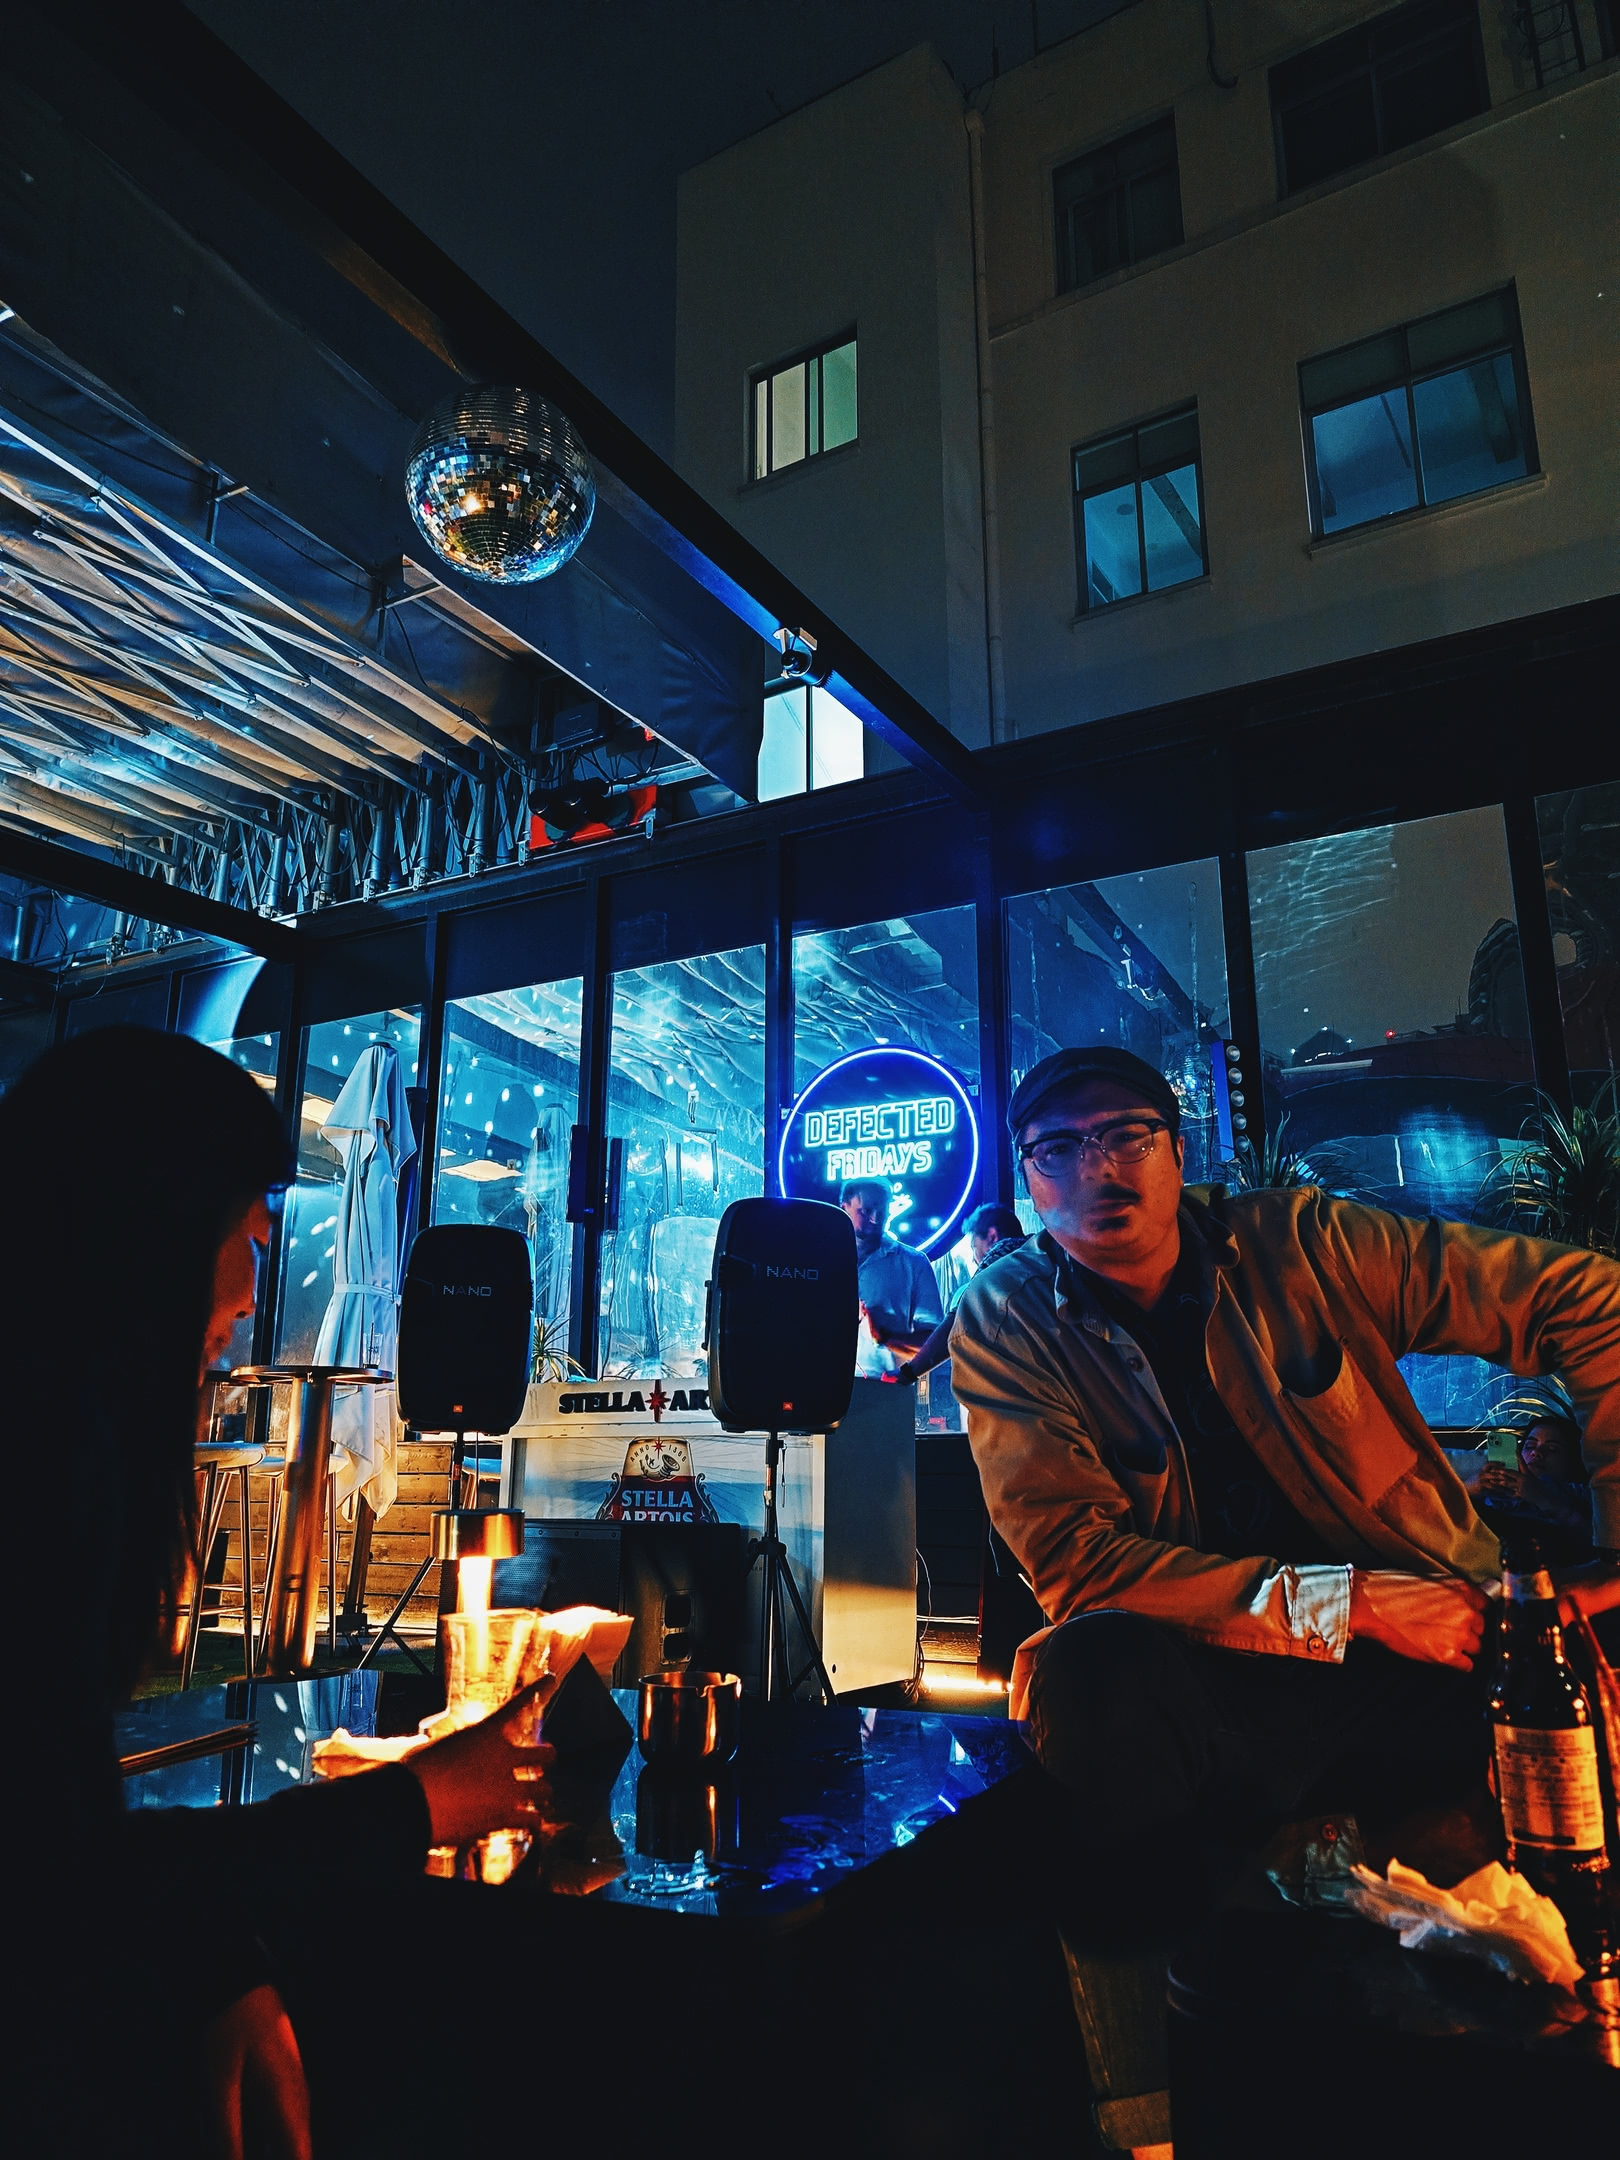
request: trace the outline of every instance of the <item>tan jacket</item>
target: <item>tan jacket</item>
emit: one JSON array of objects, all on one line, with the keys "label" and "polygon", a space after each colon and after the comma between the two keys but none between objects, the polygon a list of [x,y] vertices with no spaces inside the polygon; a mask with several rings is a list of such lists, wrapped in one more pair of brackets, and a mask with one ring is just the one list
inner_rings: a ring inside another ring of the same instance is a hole
[{"label": "tan jacket", "polygon": [[1134,1610],[1223,1648],[1338,1659],[1348,1638],[1349,1564],[1488,1582],[1498,1570],[1497,1545],[1406,1389],[1395,1361],[1409,1352],[1473,1354],[1525,1375],[1559,1371],[1581,1413],[1598,1543],[1620,1546],[1620,1264],[1592,1253],[1433,1219],[1417,1221],[1331,1198],[1314,1189],[1228,1194],[1184,1195],[1181,1230],[1199,1255],[1211,1308],[1205,1336],[1211,1377],[1235,1424],[1291,1502],[1347,1566],[1293,1566],[1268,1558],[1231,1559],[1202,1550],[1185,1456],[1147,1361],[1129,1334],[1080,1291],[1067,1296],[1052,1247],[1044,1237],[980,1271],[961,1302],[951,1339],[953,1374],[992,1521],[1026,1570],[1050,1621],[1105,1607]]}]

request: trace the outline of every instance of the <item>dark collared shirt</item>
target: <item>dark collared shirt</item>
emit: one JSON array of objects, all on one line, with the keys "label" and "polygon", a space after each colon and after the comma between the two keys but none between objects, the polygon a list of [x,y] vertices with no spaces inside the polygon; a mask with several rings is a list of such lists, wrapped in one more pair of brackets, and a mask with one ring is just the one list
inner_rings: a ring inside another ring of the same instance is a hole
[{"label": "dark collared shirt", "polygon": [[1246,1443],[1210,1378],[1206,1347],[1208,1309],[1193,1249],[1184,1239],[1182,1255],[1169,1285],[1151,1310],[1139,1307],[1114,1284],[1068,1258],[1068,1264],[1109,1318],[1128,1333],[1147,1358],[1186,1454],[1202,1549],[1235,1558],[1266,1556],[1298,1565],[1331,1562],[1339,1558],[1304,1519]]}]

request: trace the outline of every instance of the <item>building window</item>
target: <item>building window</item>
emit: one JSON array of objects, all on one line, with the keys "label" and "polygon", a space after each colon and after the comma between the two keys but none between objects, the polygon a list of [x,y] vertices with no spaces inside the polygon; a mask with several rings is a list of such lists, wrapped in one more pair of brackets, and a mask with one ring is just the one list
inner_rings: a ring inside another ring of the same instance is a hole
[{"label": "building window", "polygon": [[1174,118],[1166,118],[1061,167],[1053,176],[1057,292],[1082,288],[1117,268],[1137,262],[1179,244],[1183,237]]},{"label": "building window", "polygon": [[762,802],[859,779],[864,776],[864,729],[860,719],[825,691],[805,684],[784,690],[766,699],[758,768],[758,793]]},{"label": "building window", "polygon": [[1327,534],[1505,484],[1536,469],[1529,401],[1514,293],[1510,288],[1301,364],[1300,377],[1314,530]]},{"label": "building window", "polygon": [[1417,142],[1488,109],[1489,99],[1475,0],[1419,0],[1318,45],[1270,71],[1270,83],[1280,195],[1290,194],[1379,156]]},{"label": "building window", "polygon": [[1080,607],[1085,611],[1168,588],[1206,574],[1207,563],[1202,514],[1197,411],[1190,407],[1077,448],[1073,463],[1077,547],[1080,560]]},{"label": "building window", "polygon": [[757,480],[857,440],[857,342],[851,335],[786,366],[761,373],[752,381],[752,477]]}]

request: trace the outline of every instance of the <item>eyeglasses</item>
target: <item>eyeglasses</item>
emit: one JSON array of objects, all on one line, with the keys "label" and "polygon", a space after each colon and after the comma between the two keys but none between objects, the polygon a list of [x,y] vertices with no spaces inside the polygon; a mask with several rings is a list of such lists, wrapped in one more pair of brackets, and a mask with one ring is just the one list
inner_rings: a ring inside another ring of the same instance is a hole
[{"label": "eyeglasses", "polygon": [[1094,1151],[1098,1157],[1111,1163],[1140,1162],[1152,1151],[1157,1134],[1170,1130],[1166,1120],[1131,1120],[1110,1124],[1090,1133],[1062,1131],[1045,1134],[1016,1148],[1019,1161],[1025,1164],[1033,1163],[1042,1176],[1060,1180],[1077,1172],[1088,1152]]}]

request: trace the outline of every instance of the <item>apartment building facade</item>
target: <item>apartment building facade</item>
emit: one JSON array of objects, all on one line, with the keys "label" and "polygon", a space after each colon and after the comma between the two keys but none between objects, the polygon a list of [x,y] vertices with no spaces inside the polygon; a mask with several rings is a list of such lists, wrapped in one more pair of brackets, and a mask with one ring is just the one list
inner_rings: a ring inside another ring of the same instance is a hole
[{"label": "apartment building facade", "polygon": [[1143,0],[966,95],[923,46],[684,175],[679,216],[677,464],[967,743],[1009,742],[1580,603],[1620,588],[1620,437],[1612,421],[1620,272],[1620,73],[1610,6],[1426,0],[1392,9],[1350,0],[1297,0],[1290,6]]}]

